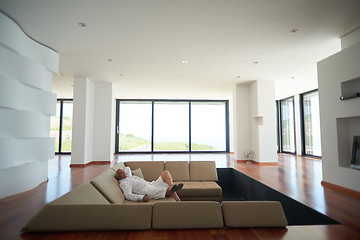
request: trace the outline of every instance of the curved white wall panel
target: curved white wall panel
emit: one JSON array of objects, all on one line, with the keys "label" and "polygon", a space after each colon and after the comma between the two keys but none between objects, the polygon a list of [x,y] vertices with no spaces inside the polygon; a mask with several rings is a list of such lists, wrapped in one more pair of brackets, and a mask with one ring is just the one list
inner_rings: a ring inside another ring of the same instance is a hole
[{"label": "curved white wall panel", "polygon": [[7,49],[0,46],[0,72],[1,74],[17,80],[18,81],[24,84],[47,91],[51,91],[51,84],[52,74],[46,70],[43,66],[36,62],[26,57],[17,54]]},{"label": "curved white wall panel", "polygon": [[12,108],[15,109],[38,112],[47,115],[56,115],[56,94],[49,92],[43,91],[35,88],[31,88],[15,80],[0,74],[0,85],[2,86],[0,89],[0,107]]},{"label": "curved white wall panel", "polygon": [[38,186],[41,183],[47,181],[48,161],[38,161],[27,164],[24,164],[14,167],[7,169],[0,169],[0,198],[2,198],[22,192],[23,192]]},{"label": "curved white wall panel", "polygon": [[0,107],[0,137],[31,137],[35,138],[42,137],[49,137],[50,123],[50,117],[39,113],[26,111],[16,110],[9,109]]},{"label": "curved white wall panel", "polygon": [[31,39],[21,30],[19,26],[6,16],[0,12],[0,32],[3,34],[0,34],[0,42],[6,46],[19,54],[27,57],[34,60],[36,62],[38,62],[42,65],[48,70],[57,74],[58,70],[59,60],[59,55],[54,51],[36,42]]},{"label": "curved white wall panel", "polygon": [[36,138],[35,139],[29,138],[0,138],[0,169],[4,169],[13,167],[24,164],[43,160],[42,161],[54,158],[54,138],[48,138]]},{"label": "curved white wall panel", "polygon": [[26,36],[26,34],[11,20],[0,12],[0,191],[0,198],[2,198],[29,190],[37,186],[41,183],[47,180],[48,164],[48,159],[54,158],[54,139],[50,137],[50,116],[55,114],[56,110],[56,95],[51,92],[52,72],[57,72],[59,55],[57,53],[39,44]]}]

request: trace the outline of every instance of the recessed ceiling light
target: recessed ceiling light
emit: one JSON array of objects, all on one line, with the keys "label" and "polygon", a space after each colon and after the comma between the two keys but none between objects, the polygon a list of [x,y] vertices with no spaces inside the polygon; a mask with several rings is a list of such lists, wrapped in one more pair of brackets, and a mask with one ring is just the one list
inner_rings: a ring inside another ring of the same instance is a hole
[{"label": "recessed ceiling light", "polygon": [[184,64],[186,64],[190,61],[186,60],[183,60],[182,63]]},{"label": "recessed ceiling light", "polygon": [[88,26],[84,23],[78,23],[79,26],[83,28]]},{"label": "recessed ceiling light", "polygon": [[290,32],[292,34],[294,34],[298,32],[300,30],[298,29],[291,29]]}]

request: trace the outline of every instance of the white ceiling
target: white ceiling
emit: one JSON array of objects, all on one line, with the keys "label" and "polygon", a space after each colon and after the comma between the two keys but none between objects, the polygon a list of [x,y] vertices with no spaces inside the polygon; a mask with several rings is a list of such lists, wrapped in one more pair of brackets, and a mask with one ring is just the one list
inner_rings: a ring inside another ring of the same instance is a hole
[{"label": "white ceiling", "polygon": [[[22,29],[32,38],[58,52],[60,56],[59,76],[54,78],[54,92],[63,88],[71,90],[72,77],[84,76],[96,81],[109,81],[114,83],[115,95],[121,98],[230,98],[232,86],[241,82],[255,80],[275,80],[278,89],[284,85],[317,87],[316,62],[338,51],[340,46],[339,37],[360,26],[360,0],[354,0],[177,0],[75,0],[0,0],[0,9],[17,22]],[[84,23],[88,26],[82,29],[77,23]],[[295,35],[289,32],[293,29],[300,29]],[[188,64],[183,64],[182,60],[187,60]]]}]

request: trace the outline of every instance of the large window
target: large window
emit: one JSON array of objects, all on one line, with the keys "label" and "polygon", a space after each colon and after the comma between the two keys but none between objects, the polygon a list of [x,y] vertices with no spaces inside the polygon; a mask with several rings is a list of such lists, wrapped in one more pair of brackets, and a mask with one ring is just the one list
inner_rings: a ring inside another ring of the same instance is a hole
[{"label": "large window", "polygon": [[228,112],[228,101],[190,100],[117,100],[117,112],[116,153],[127,152],[211,152],[217,151],[222,152],[229,151]]},{"label": "large window", "polygon": [[301,95],[302,111],[302,143],[303,141],[302,148],[303,154],[306,155],[318,156],[319,158],[322,154],[321,147],[320,118],[319,105],[319,101],[318,90],[306,93]]},{"label": "large window", "polygon": [[56,107],[56,115],[51,117],[50,132],[50,137],[55,137],[55,153],[71,153],[72,137],[72,121],[73,107],[73,103],[72,99],[58,99]]},{"label": "large window", "polygon": [[151,134],[152,128],[151,124],[152,118],[152,103],[148,101],[124,101],[119,106],[119,119],[121,126],[121,128],[118,127],[119,131],[118,136],[119,140],[118,143],[118,147],[119,151],[137,151],[142,152],[151,151]]},{"label": "large window", "polygon": [[281,152],[295,153],[296,152],[295,147],[295,131],[294,110],[294,98],[292,97],[280,101],[280,113],[281,135]]},{"label": "large window", "polygon": [[226,141],[224,141],[226,138],[226,128],[223,126],[226,126],[226,108],[224,102],[214,102],[210,103],[206,102],[191,102],[191,145],[192,151],[226,151]]}]

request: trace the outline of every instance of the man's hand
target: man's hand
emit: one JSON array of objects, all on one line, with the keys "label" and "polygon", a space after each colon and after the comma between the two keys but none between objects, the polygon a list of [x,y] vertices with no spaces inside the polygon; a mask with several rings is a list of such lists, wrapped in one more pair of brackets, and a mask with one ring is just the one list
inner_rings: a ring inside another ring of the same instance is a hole
[{"label": "man's hand", "polygon": [[149,197],[145,195],[142,200],[144,202],[148,202],[149,201]]}]

